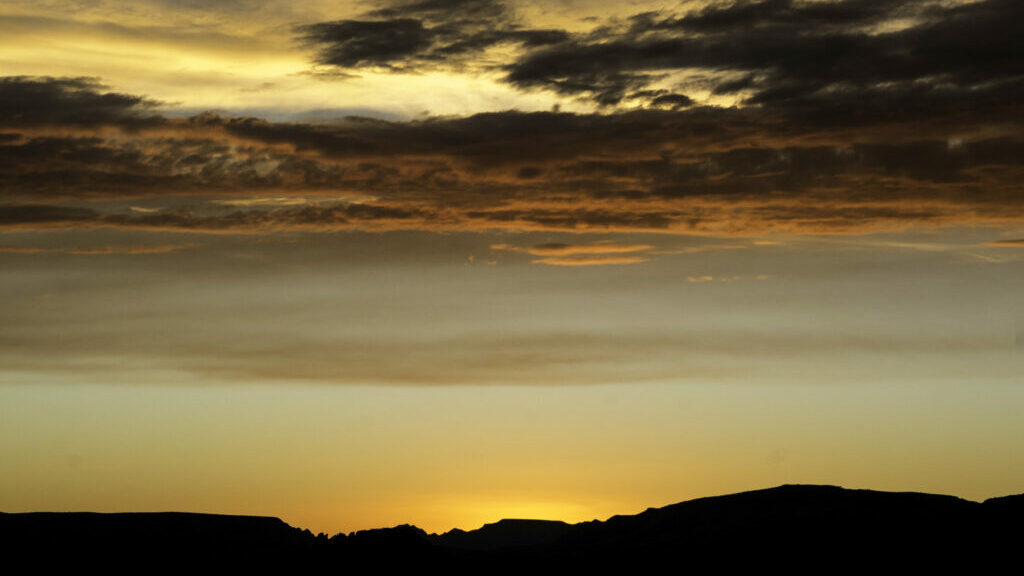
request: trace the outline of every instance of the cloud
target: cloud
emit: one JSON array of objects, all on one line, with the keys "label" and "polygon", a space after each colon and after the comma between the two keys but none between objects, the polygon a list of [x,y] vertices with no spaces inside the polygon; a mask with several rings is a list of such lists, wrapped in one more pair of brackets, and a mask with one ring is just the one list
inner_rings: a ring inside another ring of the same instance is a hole
[{"label": "cloud", "polygon": [[0,227],[17,227],[21,226],[32,227],[39,225],[60,225],[65,226],[95,221],[100,217],[100,213],[94,210],[84,208],[48,205],[0,205]]},{"label": "cloud", "polygon": [[318,54],[318,62],[341,67],[356,67],[368,65],[381,66],[419,54],[429,48],[433,42],[432,34],[425,29],[421,21],[412,19],[395,19],[386,21],[363,21],[347,20],[309,25],[301,28],[302,38],[313,44],[325,45]]},{"label": "cloud", "polygon": [[260,206],[296,206],[308,204],[310,200],[300,197],[262,197],[258,198],[247,198],[239,199],[217,200],[212,202],[220,205],[231,206],[249,207]]},{"label": "cloud", "polygon": [[[680,248],[669,248],[658,250],[651,253],[658,254],[692,254],[728,250],[745,250],[750,249],[750,246],[745,244],[699,244],[699,245],[679,247]],[[754,242],[753,245],[758,245],[758,242]]]},{"label": "cloud", "polygon": [[[327,124],[283,122],[208,114],[172,119],[152,115],[143,97],[110,93],[93,80],[16,77],[0,81],[0,115],[18,122],[0,129],[0,229],[77,228],[105,227],[214,233],[361,230],[624,232],[758,236],[774,234],[853,234],[918,227],[1019,224],[1024,218],[1024,201],[1018,184],[1024,177],[1021,99],[999,104],[1016,112],[995,123],[987,106],[927,110],[910,122],[900,117],[841,127],[812,117],[781,117],[768,107],[653,109],[600,114],[513,111],[402,121],[349,117]],[[572,244],[554,250],[608,254],[609,246]]]},{"label": "cloud", "polygon": [[49,253],[90,256],[109,255],[135,255],[164,254],[198,247],[199,244],[191,243],[187,244],[137,245],[115,245],[92,248],[42,248],[11,246],[0,246],[0,253],[29,254]]},{"label": "cloud", "polygon": [[508,18],[509,11],[505,3],[500,0],[402,0],[390,2],[384,7],[371,11],[370,16],[386,18],[405,17],[418,17],[441,21],[468,17],[476,19],[487,18]]},{"label": "cloud", "polygon": [[50,125],[67,126],[93,126],[114,123],[125,126],[153,124],[160,121],[157,117],[144,113],[157,102],[140,97],[111,92],[103,92],[104,87],[97,78],[0,77],[0,127],[13,127]]},{"label": "cloud", "polygon": [[[703,275],[701,276],[688,276],[687,281],[691,283],[704,283],[717,282],[722,283],[733,282],[743,280],[743,277],[738,275],[732,276],[721,276]],[[759,275],[754,278],[757,280],[764,280],[768,279],[768,276],[763,275]]]},{"label": "cloud", "polygon": [[366,14],[367,20],[342,20],[304,25],[295,29],[301,41],[317,49],[316,60],[318,64],[348,69],[379,67],[401,70],[418,70],[443,66],[467,66],[472,64],[470,57],[478,56],[485,50],[501,44],[509,44],[532,47],[554,44],[566,39],[569,35],[562,30],[546,29],[524,29],[517,24],[512,13],[503,2],[496,0],[425,0],[416,2],[394,3]]},{"label": "cloud", "polygon": [[532,263],[553,266],[563,266],[576,267],[633,264],[648,261],[647,257],[638,255],[634,256],[623,256],[623,254],[632,254],[651,251],[655,247],[644,244],[624,244],[611,241],[601,241],[581,244],[553,243],[538,244],[530,246],[518,246],[506,244],[493,244],[491,250],[518,252],[543,257],[532,260]]},{"label": "cloud", "polygon": [[[364,333],[343,333],[327,338],[289,329],[287,318],[294,311],[269,309],[263,315],[239,314],[233,323],[212,323],[200,312],[182,314],[179,308],[159,308],[151,314],[112,324],[97,310],[73,310],[79,321],[68,325],[51,316],[30,316],[31,310],[11,309],[5,318],[23,329],[0,334],[0,361],[13,373],[46,368],[50,373],[107,382],[138,381],[139,376],[172,378],[177,384],[190,378],[213,379],[224,382],[316,382],[338,384],[400,384],[435,385],[505,383],[534,385],[611,383],[685,377],[700,381],[712,376],[786,377],[806,362],[807,355],[853,354],[880,359],[890,377],[894,365],[906,371],[906,377],[922,378],[920,360],[923,355],[952,359],[992,358],[991,353],[1005,351],[1006,338],[922,332],[903,335],[887,331],[868,333],[858,330],[823,333],[788,330],[703,330],[663,332],[540,330],[522,334],[474,330],[448,336],[434,333],[376,333],[371,339]],[[870,374],[877,362],[860,362]],[[846,375],[853,381],[865,374]]]},{"label": "cloud", "polygon": [[538,256],[565,256],[607,254],[617,254],[649,251],[653,249],[653,246],[642,244],[624,244],[607,241],[582,244],[551,243],[522,247],[505,244],[495,244],[490,247],[495,250],[522,252]]},{"label": "cloud", "polygon": [[1003,247],[1024,247],[1024,239],[1008,239],[1002,240],[992,241],[985,244],[986,246]]},{"label": "cloud", "polygon": [[[601,104],[616,105],[631,92],[646,90],[670,73],[704,73],[710,84],[700,87],[716,94],[736,94],[751,104],[770,106],[791,114],[812,114],[825,121],[829,112],[842,111],[838,121],[915,113],[909,102],[926,108],[947,105],[952,101],[984,99],[996,91],[1001,99],[1020,92],[1019,76],[1024,69],[1023,44],[1012,23],[1024,14],[1024,6],[1014,0],[986,0],[964,4],[929,2],[842,0],[799,2],[792,0],[741,1],[714,5],[682,15],[660,12],[637,14],[625,25],[605,27],[551,47],[529,51],[507,66],[507,82],[522,88],[542,88],[590,98]],[[898,110],[886,105],[903,104]]]},{"label": "cloud", "polygon": [[[686,12],[661,11],[638,13],[623,21],[608,20],[587,33],[523,27],[506,4],[497,0],[429,1],[393,3],[365,14],[368,19],[316,23],[297,28],[300,39],[317,49],[316,63],[345,70],[374,67],[406,72],[441,67],[469,70],[504,70],[506,83],[524,90],[542,89],[612,107],[626,104],[673,109],[694,106],[697,99],[730,98],[735,102],[770,108],[779,114],[830,123],[850,124],[911,117],[937,109],[952,110],[968,105],[991,107],[1021,98],[1024,43],[1012,24],[1024,16],[1024,7],[1016,0],[982,0],[975,2],[884,0],[772,0],[714,3]],[[484,51],[502,43],[518,47],[514,50],[482,57]]]},{"label": "cloud", "polygon": [[648,261],[648,258],[637,256],[585,256],[581,257],[549,257],[533,260],[533,263],[554,266],[575,267],[596,266],[617,265],[634,264]]}]

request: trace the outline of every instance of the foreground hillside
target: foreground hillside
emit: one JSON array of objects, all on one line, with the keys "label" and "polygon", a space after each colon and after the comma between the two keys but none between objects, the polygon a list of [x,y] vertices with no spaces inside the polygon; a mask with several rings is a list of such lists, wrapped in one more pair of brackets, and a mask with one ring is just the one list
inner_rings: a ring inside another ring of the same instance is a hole
[{"label": "foreground hillside", "polygon": [[548,571],[576,568],[669,568],[673,570],[773,567],[796,570],[888,569],[934,567],[997,567],[1002,560],[1014,560],[1024,536],[1024,495],[992,499],[981,504],[943,495],[850,490],[829,486],[788,485],[770,489],[693,500],[631,515],[573,525],[553,521],[505,520],[471,531],[456,530],[442,535],[429,535],[412,525],[328,536],[294,528],[275,518],[176,513],[139,513],[125,514],[57,513],[0,514],[0,541],[9,559],[23,558],[41,569],[48,566],[89,565],[118,569],[221,567],[347,570],[351,568],[415,568],[430,567],[501,571],[519,569]]}]

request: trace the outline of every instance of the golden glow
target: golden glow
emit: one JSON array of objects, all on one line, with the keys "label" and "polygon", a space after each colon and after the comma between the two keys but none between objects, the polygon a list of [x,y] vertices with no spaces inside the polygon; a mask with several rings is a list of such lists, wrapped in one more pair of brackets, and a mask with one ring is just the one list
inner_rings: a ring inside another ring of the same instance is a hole
[{"label": "golden glow", "polygon": [[[2,478],[3,510],[180,510],[280,516],[293,525],[330,533],[411,522],[431,532],[473,528],[504,518],[541,518],[583,521],[699,497],[799,481],[896,490],[927,490],[978,499],[1019,491],[1020,469],[1013,464],[1014,441],[1024,432],[1014,409],[1024,398],[1015,386],[980,390],[928,385],[860,388],[657,384],[584,388],[536,388],[212,387],[11,386],[0,388],[0,457],[19,464]],[[929,404],[913,403],[925,387],[931,391]]]},{"label": "golden glow", "polygon": [[534,263],[555,266],[567,266],[571,267],[582,266],[599,266],[612,265],[635,264],[648,261],[648,258],[632,256],[633,257],[550,257],[533,260]]},{"label": "golden glow", "polygon": [[575,522],[584,521],[596,517],[592,508],[585,505],[554,501],[521,500],[493,498],[477,500],[473,498],[456,497],[444,508],[452,511],[451,521],[466,526],[473,526],[478,522],[487,524],[487,519],[545,519]]},{"label": "golden glow", "polygon": [[375,112],[412,117],[426,113],[446,115],[511,109],[548,110],[558,102],[567,110],[593,110],[592,105],[560,99],[549,93],[522,93],[499,81],[500,74],[473,74],[445,71],[395,75],[385,72],[363,71],[348,78],[310,75],[310,52],[297,45],[289,21],[261,22],[259,27],[230,24],[178,29],[164,25],[164,14],[157,14],[146,24],[124,25],[108,21],[82,21],[16,16],[0,21],[0,65],[6,75],[97,76],[115,90],[144,95],[170,106],[194,111],[212,109],[264,109],[281,114],[330,109],[366,114]]}]

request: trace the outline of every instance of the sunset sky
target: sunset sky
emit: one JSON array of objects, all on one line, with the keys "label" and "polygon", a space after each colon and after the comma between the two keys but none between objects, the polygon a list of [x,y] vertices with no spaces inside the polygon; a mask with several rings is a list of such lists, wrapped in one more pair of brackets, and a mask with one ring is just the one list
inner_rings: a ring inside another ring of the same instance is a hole
[{"label": "sunset sky", "polygon": [[693,498],[792,483],[947,493],[976,500],[1024,491],[1024,36],[1021,0],[801,0],[648,2],[644,0],[372,0],[364,2],[228,0],[4,0],[0,10],[0,511],[186,511],[277,516],[294,525],[328,533],[411,523],[430,531],[475,527],[509,516],[585,521]]}]

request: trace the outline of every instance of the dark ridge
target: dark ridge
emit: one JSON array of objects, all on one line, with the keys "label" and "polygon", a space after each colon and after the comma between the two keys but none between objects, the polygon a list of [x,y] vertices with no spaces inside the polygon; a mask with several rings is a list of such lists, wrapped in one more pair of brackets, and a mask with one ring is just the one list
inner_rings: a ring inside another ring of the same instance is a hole
[{"label": "dark ridge", "polygon": [[988,544],[990,548],[1000,550],[1019,550],[1022,541],[1021,537],[1024,533],[1024,494],[1013,495],[988,499],[981,504],[983,515],[982,523],[986,528],[989,540]]},{"label": "dark ridge", "polygon": [[83,512],[63,513],[40,512],[16,514],[0,513],[0,545],[10,557],[24,557],[32,561],[36,571],[80,565],[128,568],[132,566],[170,566],[179,568],[197,563],[238,566],[278,565],[290,563],[293,558],[313,558],[327,540],[326,535],[313,536],[309,531],[292,527],[278,518],[171,512],[155,513],[114,513],[108,514]]},{"label": "dark ridge", "polygon": [[627,558],[643,558],[645,562],[670,562],[681,554],[703,566],[744,568],[762,564],[809,567],[834,565],[836,558],[848,565],[867,566],[886,559],[901,565],[966,560],[961,551],[977,551],[981,543],[973,527],[980,519],[980,505],[957,497],[915,493],[895,493],[846,489],[830,486],[787,485],[770,489],[699,499],[649,510],[633,516],[615,516],[605,522],[581,523],[549,550],[553,560],[615,565]]},{"label": "dark ridge", "polygon": [[431,535],[430,540],[437,545],[459,549],[480,551],[549,544],[563,536],[572,528],[570,524],[560,521],[519,519],[503,519],[496,523],[486,524],[480,529],[469,531],[455,529],[441,535]]},{"label": "dark ridge", "polygon": [[526,570],[546,572],[583,569],[632,571],[666,567],[681,570],[781,569],[789,572],[906,571],[958,568],[981,572],[1016,558],[1024,532],[1024,495],[995,498],[979,503],[942,495],[851,490],[830,486],[786,485],[775,488],[692,500],[631,515],[571,525],[556,521],[503,520],[472,531],[456,530],[433,536],[412,525],[327,536],[291,527],[277,518],[175,513],[98,514],[94,513],[0,513],[0,543],[9,561],[28,561],[36,572],[60,568],[96,567],[116,572],[173,568],[280,569],[295,573],[318,570],[437,568],[455,572]]},{"label": "dark ridge", "polygon": [[991,510],[1012,510],[1019,513],[1024,512],[1024,494],[1006,496],[991,498],[984,501],[982,505]]},{"label": "dark ridge", "polygon": [[257,546],[284,547],[307,540],[311,533],[290,526],[278,518],[173,512],[149,513],[109,513],[73,512],[69,513],[37,512],[18,514],[0,513],[0,526],[4,527],[4,538],[14,538],[8,531],[16,526],[18,536],[25,538],[51,538],[68,535],[81,542],[102,543],[115,541],[138,544],[171,540],[191,546]]}]

